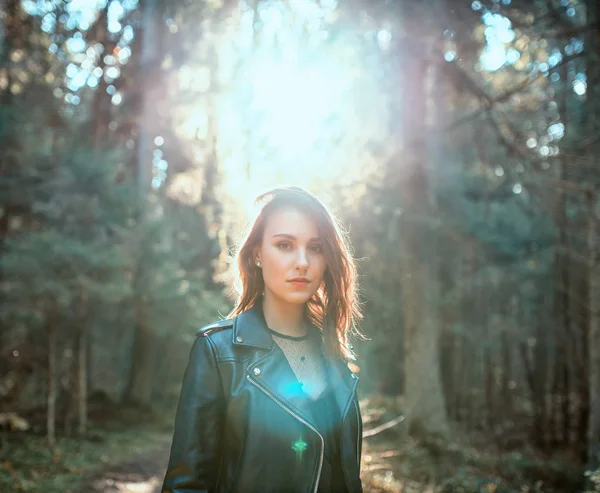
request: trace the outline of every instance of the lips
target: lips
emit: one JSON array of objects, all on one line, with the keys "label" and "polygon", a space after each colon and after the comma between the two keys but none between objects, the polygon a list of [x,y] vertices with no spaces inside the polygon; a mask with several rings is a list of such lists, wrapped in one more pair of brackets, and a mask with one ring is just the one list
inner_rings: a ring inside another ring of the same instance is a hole
[{"label": "lips", "polygon": [[293,278],[295,279],[290,279],[288,282],[295,286],[305,286],[310,282],[308,279],[302,278]]}]

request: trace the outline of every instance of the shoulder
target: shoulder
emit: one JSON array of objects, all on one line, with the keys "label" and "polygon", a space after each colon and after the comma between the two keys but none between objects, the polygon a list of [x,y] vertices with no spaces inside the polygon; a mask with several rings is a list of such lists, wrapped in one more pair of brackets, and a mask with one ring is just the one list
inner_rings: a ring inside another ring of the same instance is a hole
[{"label": "shoulder", "polygon": [[213,322],[202,327],[196,331],[196,337],[208,337],[214,334],[228,329],[232,329],[233,325],[233,319],[226,319],[214,322]]},{"label": "shoulder", "polygon": [[235,318],[212,322],[202,327],[196,331],[195,346],[202,347],[205,351],[209,348],[217,363],[234,360],[236,359],[235,351],[235,347],[233,343],[232,330],[235,322]]}]

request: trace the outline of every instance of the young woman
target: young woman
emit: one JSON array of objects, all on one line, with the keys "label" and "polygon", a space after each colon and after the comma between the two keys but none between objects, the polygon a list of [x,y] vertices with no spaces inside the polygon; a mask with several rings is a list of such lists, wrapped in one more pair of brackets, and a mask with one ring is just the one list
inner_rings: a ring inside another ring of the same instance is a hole
[{"label": "young woman", "polygon": [[354,358],[347,336],[359,314],[357,297],[356,270],[345,237],[327,208],[314,196],[299,188],[277,188],[258,198],[263,207],[237,253],[238,301],[228,319],[200,328],[192,348],[181,391],[169,463],[162,489],[163,493],[238,492],[275,493],[358,493],[362,491],[360,476],[362,424],[356,391],[358,377],[349,370],[347,363]]}]

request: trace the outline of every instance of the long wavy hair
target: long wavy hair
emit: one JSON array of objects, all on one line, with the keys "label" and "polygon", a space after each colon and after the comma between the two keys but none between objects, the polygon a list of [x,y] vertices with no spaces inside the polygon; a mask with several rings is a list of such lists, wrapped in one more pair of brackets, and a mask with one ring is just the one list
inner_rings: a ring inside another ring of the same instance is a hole
[{"label": "long wavy hair", "polygon": [[312,218],[316,222],[326,261],[326,268],[321,286],[317,291],[306,303],[306,316],[310,322],[322,331],[325,352],[329,357],[338,356],[348,360],[355,360],[354,354],[348,342],[349,333],[364,338],[356,326],[356,321],[362,317],[358,299],[357,268],[351,253],[347,234],[339,222],[323,203],[313,195],[299,187],[284,187],[273,189],[259,196],[254,203],[259,209],[258,215],[250,226],[236,253],[234,289],[237,295],[237,303],[227,318],[232,318],[255,306],[262,298],[265,288],[261,270],[255,265],[254,251],[262,242],[266,224],[273,212],[283,207],[293,207]]}]

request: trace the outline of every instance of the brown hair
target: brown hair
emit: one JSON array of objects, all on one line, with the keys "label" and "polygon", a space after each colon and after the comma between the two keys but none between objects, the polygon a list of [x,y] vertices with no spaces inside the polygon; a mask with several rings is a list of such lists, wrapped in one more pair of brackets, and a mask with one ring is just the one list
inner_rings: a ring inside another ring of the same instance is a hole
[{"label": "brown hair", "polygon": [[325,352],[330,356],[336,355],[346,359],[355,360],[354,355],[348,343],[348,333],[363,337],[354,324],[361,316],[358,298],[357,271],[355,262],[351,254],[347,235],[339,222],[321,201],[307,191],[297,187],[283,187],[274,189],[259,196],[254,203],[261,208],[240,245],[236,257],[236,280],[234,287],[238,296],[236,306],[228,316],[234,317],[251,308],[261,299],[264,289],[264,283],[261,271],[255,264],[253,253],[256,247],[261,244],[266,223],[272,213],[282,207],[293,207],[314,219],[317,225],[327,265],[322,284],[314,295],[306,302],[306,311],[309,321],[319,328],[323,334]]}]

